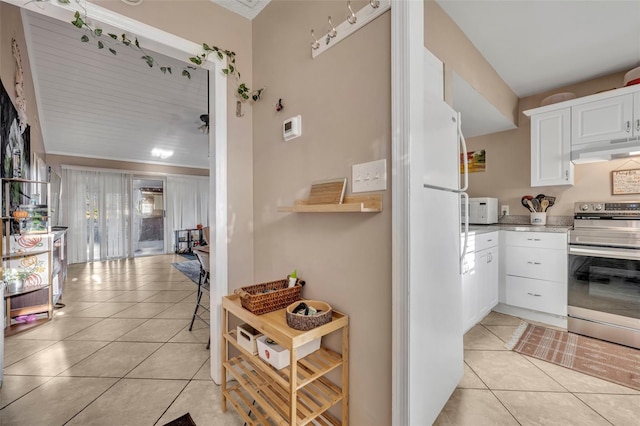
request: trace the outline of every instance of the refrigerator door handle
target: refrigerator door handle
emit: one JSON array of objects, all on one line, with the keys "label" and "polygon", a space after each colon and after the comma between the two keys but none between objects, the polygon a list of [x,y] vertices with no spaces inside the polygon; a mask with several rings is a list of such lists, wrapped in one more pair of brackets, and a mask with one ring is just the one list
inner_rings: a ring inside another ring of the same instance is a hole
[{"label": "refrigerator door handle", "polygon": [[468,159],[468,152],[465,138],[464,138],[461,127],[461,116],[458,112],[457,119],[457,130],[460,146],[462,147],[463,161],[463,167],[464,171],[463,176],[463,187],[458,191],[462,192],[466,192],[468,190],[469,182]]},{"label": "refrigerator door handle", "polygon": [[466,256],[467,252],[467,248],[469,228],[469,197],[467,193],[463,192],[459,194],[464,200],[465,206],[464,210],[465,214],[464,227],[464,238],[460,258],[460,269],[462,275],[464,272],[464,260]]}]

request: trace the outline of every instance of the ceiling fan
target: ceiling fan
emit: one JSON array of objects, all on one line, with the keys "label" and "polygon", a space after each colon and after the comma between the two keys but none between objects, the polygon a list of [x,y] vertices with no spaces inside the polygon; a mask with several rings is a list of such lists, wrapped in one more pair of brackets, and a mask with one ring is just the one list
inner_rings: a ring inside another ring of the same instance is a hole
[{"label": "ceiling fan", "polygon": [[209,132],[209,114],[204,114],[200,115],[200,120],[205,124],[203,124],[199,127],[198,128],[199,131],[204,134],[208,134]]}]

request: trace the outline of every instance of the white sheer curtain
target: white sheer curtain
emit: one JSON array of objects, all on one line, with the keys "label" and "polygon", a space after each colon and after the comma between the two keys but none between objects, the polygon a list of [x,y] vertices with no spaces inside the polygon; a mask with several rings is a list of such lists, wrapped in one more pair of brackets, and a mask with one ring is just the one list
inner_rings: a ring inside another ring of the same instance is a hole
[{"label": "white sheer curtain", "polygon": [[165,230],[165,251],[169,253],[174,251],[175,237],[175,230],[196,228],[199,223],[208,227],[209,208],[209,177],[168,176],[167,179],[165,195],[167,212],[166,211]]},{"label": "white sheer curtain", "polygon": [[132,244],[130,238],[131,188],[132,175],[123,173],[81,170],[68,168],[63,168],[62,185],[63,191],[60,223],[68,225],[68,255],[69,263],[76,263],[132,257]]}]

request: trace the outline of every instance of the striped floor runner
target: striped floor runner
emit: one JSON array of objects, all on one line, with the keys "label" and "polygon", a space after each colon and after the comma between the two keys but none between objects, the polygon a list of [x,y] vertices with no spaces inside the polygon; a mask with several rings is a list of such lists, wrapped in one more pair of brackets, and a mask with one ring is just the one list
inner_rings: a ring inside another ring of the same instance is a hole
[{"label": "striped floor runner", "polygon": [[513,351],[543,360],[593,376],[638,390],[640,390],[640,350],[566,332],[554,330],[534,325],[528,324],[513,347]]}]

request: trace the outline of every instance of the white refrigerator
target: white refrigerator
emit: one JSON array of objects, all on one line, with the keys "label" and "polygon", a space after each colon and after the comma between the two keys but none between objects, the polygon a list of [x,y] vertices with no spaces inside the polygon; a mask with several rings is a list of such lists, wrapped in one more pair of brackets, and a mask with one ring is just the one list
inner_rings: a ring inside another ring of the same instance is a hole
[{"label": "white refrigerator", "polygon": [[[409,416],[411,425],[429,425],[433,422],[455,389],[463,375],[463,345],[461,259],[463,255],[461,248],[461,196],[465,201],[467,176],[460,173],[460,153],[466,158],[466,149],[460,129],[460,115],[437,97],[427,93],[425,97],[424,140],[422,144],[421,173],[423,178],[419,196],[412,198],[412,202],[420,203],[419,209],[424,215],[420,235],[411,234],[411,251],[420,254],[421,263],[411,266],[410,305],[410,341]],[[463,230],[462,239],[466,236]]]}]

